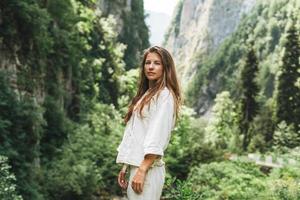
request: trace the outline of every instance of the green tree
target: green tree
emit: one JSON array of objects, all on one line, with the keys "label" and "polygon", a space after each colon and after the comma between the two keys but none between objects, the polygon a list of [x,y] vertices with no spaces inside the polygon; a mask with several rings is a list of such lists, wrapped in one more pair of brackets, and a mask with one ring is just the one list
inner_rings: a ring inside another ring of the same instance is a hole
[{"label": "green tree", "polygon": [[14,175],[9,172],[10,168],[11,168],[8,164],[8,160],[6,157],[0,156],[0,199],[11,200],[22,200],[22,198],[21,196],[17,194],[15,182],[16,182],[15,177]]},{"label": "green tree", "polygon": [[123,43],[127,45],[127,47],[125,51],[124,60],[126,64],[126,69],[130,69],[135,68],[140,64],[139,62],[141,54],[143,50],[149,47],[149,30],[145,22],[144,5],[143,1],[137,0],[131,0],[131,12],[123,12],[124,20],[124,28],[119,36],[119,40]]},{"label": "green tree", "polygon": [[185,107],[184,106],[181,110],[180,116],[177,124],[172,133],[172,136],[170,142],[166,151],[164,160],[167,164],[168,169],[168,173],[173,177],[178,178],[182,180],[186,178],[191,167],[198,164],[200,162],[207,162],[212,159],[216,158],[215,151],[208,145],[204,144],[204,130],[205,124],[204,120],[198,119],[194,117],[195,113],[192,109]]},{"label": "green tree", "polygon": [[[0,154],[7,156],[13,172],[17,178],[17,186],[24,199],[43,199],[47,191],[55,191],[57,185],[50,185],[58,179],[64,185],[71,188],[64,189],[58,188],[57,196],[87,198],[80,190],[84,190],[88,195],[96,193],[100,187],[102,191],[117,190],[112,186],[116,175],[117,167],[114,162],[116,145],[120,140],[120,131],[114,133],[116,126],[106,122],[120,114],[114,109],[125,105],[125,99],[121,100],[120,94],[132,96],[134,92],[135,75],[129,74],[125,81],[120,78],[123,74],[125,62],[123,60],[125,45],[120,43],[121,37],[115,32],[116,22],[112,16],[103,17],[95,0],[53,0],[49,1],[33,0],[2,0],[0,4],[0,17],[1,21],[0,36],[0,44],[4,51],[5,68],[16,69],[14,73],[14,88],[10,87],[11,75],[0,72]],[[123,32],[124,43],[128,45],[127,57],[137,63],[141,49],[148,47],[148,29],[144,21],[144,14],[143,1],[136,0],[131,2],[131,11],[124,17],[126,21]],[[73,171],[64,166],[72,167],[72,162],[78,158],[79,171]],[[105,1],[109,4],[115,4],[117,8],[124,6],[123,10],[127,9],[124,4],[114,1]],[[51,182],[47,182],[46,170],[55,175]],[[132,88],[121,88],[121,81],[126,82]],[[65,169],[70,173],[70,179],[64,179]],[[100,180],[98,176],[93,177],[94,172],[104,177]],[[77,124],[84,128],[73,131]],[[83,167],[87,167],[82,174],[78,173]],[[98,122],[97,128],[89,124]],[[80,154],[82,145],[87,148]],[[93,119],[85,119],[92,114]],[[88,137],[90,142],[84,146]],[[87,185],[83,180],[91,181]],[[57,157],[65,159],[60,161]]]},{"label": "green tree", "polygon": [[208,125],[205,129],[205,135],[206,141],[214,146],[218,149],[229,149],[233,151],[238,151],[240,147],[238,144],[240,139],[238,133],[238,115],[236,111],[236,107],[230,97],[230,93],[228,91],[224,91],[218,94],[215,99],[215,104],[212,109],[213,113],[213,117],[210,121]]},{"label": "green tree", "polygon": [[300,52],[299,35],[296,28],[295,23],[288,28],[286,35],[286,42],[284,46],[284,51],[282,59],[282,63],[278,77],[277,96],[276,95],[277,103],[277,107],[276,114],[278,123],[284,120],[288,125],[292,124],[295,128],[296,131],[300,130],[300,88],[296,84],[297,80],[300,75],[300,66],[299,62]]},{"label": "green tree", "polygon": [[75,1],[68,0],[64,1],[53,0],[49,1],[29,0],[20,1],[16,0],[5,0],[0,2],[0,18],[3,25],[0,29],[1,46],[7,54],[5,66],[9,69],[16,64],[17,71],[13,74],[16,79],[15,88],[10,87],[10,74],[0,74],[0,154],[7,156],[12,167],[12,171],[17,178],[17,187],[24,199],[36,200],[44,198],[43,188],[48,188],[48,182],[45,182],[44,170],[49,170],[60,154],[72,132],[73,125],[79,123],[85,115],[93,110],[96,102],[118,105],[119,87],[118,79],[123,71],[124,65],[123,56],[124,46],[118,42],[118,36],[114,31],[115,22],[110,18],[101,17],[101,12],[97,9],[95,0]]},{"label": "green tree", "polygon": [[32,97],[26,93],[24,94],[18,94],[12,89],[8,78],[10,74],[6,73],[0,72],[0,154],[9,158],[9,163],[12,167],[12,171],[15,175],[17,179],[17,190],[20,192],[24,199],[42,199],[42,195],[39,194],[41,189],[38,182],[38,175],[40,170],[39,161],[39,157],[40,151],[39,146],[39,142],[43,134],[43,130],[42,128],[45,123],[43,116],[43,108],[37,104],[36,98]]},{"label": "green tree", "polygon": [[251,138],[249,129],[250,125],[258,111],[258,104],[256,101],[256,97],[259,91],[259,90],[258,86],[256,82],[256,78],[258,70],[258,64],[256,56],[253,47],[251,47],[248,50],[244,66],[243,67],[241,74],[241,85],[242,89],[241,106],[241,116],[239,124],[240,128],[240,131],[243,136],[243,149],[246,150],[250,142]]},{"label": "green tree", "polygon": [[277,128],[274,133],[274,149],[284,152],[288,151],[288,150],[298,146],[300,142],[300,133],[297,133],[292,125],[287,125],[285,121],[281,121],[283,122],[279,123]]},{"label": "green tree", "polygon": [[[251,141],[248,147],[249,152],[254,152],[258,151],[260,152],[264,152],[269,150],[273,144],[273,135],[275,128],[274,117],[272,117],[274,113],[274,100],[270,98],[267,102],[260,106],[259,112],[255,117],[252,122],[250,131],[251,135]],[[265,101],[264,99],[262,102]]]},{"label": "green tree", "polygon": [[46,184],[45,189],[47,192],[47,199],[60,200],[87,199],[93,199],[98,196],[102,199],[108,199],[110,194],[115,194],[121,191],[115,182],[119,168],[122,167],[115,164],[116,150],[121,139],[124,128],[122,125],[122,120],[118,111],[111,105],[97,103],[94,106],[93,112],[91,112],[85,116],[82,124],[75,125],[71,135],[61,149],[61,153],[50,164],[46,171],[45,178]]}]

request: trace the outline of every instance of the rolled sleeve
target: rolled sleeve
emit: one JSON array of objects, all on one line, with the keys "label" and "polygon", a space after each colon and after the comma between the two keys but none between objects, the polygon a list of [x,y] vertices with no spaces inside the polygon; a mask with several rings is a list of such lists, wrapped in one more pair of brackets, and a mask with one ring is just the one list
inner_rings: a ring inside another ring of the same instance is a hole
[{"label": "rolled sleeve", "polygon": [[169,141],[173,125],[174,119],[174,100],[172,94],[167,90],[162,91],[157,100],[155,112],[151,115],[147,132],[144,142],[144,156],[148,154],[153,154],[162,156],[164,155],[164,151]]}]

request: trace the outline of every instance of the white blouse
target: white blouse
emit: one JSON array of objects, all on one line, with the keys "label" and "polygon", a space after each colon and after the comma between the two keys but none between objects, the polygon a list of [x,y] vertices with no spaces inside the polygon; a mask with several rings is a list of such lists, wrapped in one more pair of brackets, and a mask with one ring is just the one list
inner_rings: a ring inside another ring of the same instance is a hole
[{"label": "white blouse", "polygon": [[[149,105],[145,105],[142,112],[144,118],[141,117],[139,113],[139,109],[133,111],[133,113],[129,121],[127,122],[122,141],[117,149],[118,153],[116,161],[118,163],[122,163],[136,166],[140,166],[146,154],[153,154],[163,156],[164,154],[164,150],[166,149],[170,139],[171,133],[175,125],[174,100],[173,96],[166,86],[160,93],[158,98],[156,100],[157,94],[152,98]],[[144,95],[141,99],[146,95]]]}]

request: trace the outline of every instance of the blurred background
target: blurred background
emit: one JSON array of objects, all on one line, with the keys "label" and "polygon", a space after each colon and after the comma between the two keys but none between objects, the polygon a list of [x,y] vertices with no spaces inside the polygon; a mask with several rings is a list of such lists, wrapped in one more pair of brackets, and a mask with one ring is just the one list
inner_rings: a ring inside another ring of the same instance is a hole
[{"label": "blurred background", "polygon": [[185,102],[164,159],[167,167],[167,176],[162,199],[189,200],[245,200],[300,200],[300,194],[300,35],[300,0],[115,0],[0,0],[0,200],[111,200],[126,199],[125,194],[117,185],[117,175],[121,167],[115,163],[116,149],[121,140],[125,126],[123,119],[129,102],[136,92],[139,65],[143,50],[152,45],[162,45],[173,54],[183,91]]}]

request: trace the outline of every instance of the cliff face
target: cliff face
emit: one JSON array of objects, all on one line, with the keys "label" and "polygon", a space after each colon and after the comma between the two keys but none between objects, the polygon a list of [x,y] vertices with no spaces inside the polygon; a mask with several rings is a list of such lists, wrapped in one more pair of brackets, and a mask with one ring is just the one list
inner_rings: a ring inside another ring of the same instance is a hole
[{"label": "cliff face", "polygon": [[116,30],[119,36],[118,37],[119,41],[127,46],[124,55],[124,60],[126,64],[126,69],[136,68],[139,64],[140,55],[143,50],[149,47],[149,37],[148,28],[145,22],[144,4],[142,0],[115,0],[111,1],[107,0],[99,0],[98,5],[104,16],[113,15],[116,20]]},{"label": "cliff face", "polygon": [[117,25],[116,27],[119,34],[121,33],[124,26],[123,12],[128,13],[132,11],[131,7],[132,5],[132,0],[121,0],[115,1],[99,0],[98,2],[98,6],[104,16],[113,15],[116,20]]},{"label": "cliff face", "polygon": [[295,0],[269,1],[241,0],[226,0],[222,1],[212,0],[201,1],[185,0],[179,4],[165,41],[167,47],[173,52],[182,81],[189,106],[193,107],[199,115],[209,115],[211,109],[217,94],[225,90],[229,91],[232,96],[235,100],[239,99],[243,90],[241,83],[241,71],[245,62],[249,49],[253,48],[258,59],[258,73],[255,79],[259,86],[260,94],[266,99],[273,98],[276,87],[276,79],[282,62],[281,58],[284,47],[286,31],[291,23],[299,27],[299,1]]},{"label": "cliff face", "polygon": [[[17,69],[20,65],[20,62],[14,50],[10,51],[8,51],[2,43],[2,41],[0,41],[0,70],[5,70],[9,72],[11,74],[9,78],[10,78],[11,85],[14,90],[17,90]],[[0,24],[1,26],[1,22]],[[14,53],[11,53],[12,52]]]},{"label": "cliff face", "polygon": [[213,53],[224,40],[228,36],[235,31],[243,14],[247,14],[254,5],[256,0],[185,0],[180,2],[173,16],[173,21],[166,35],[165,42],[165,47],[171,50],[174,56],[183,86],[186,86],[188,82],[195,73],[197,65],[201,62],[202,58]]},{"label": "cliff face", "polygon": [[[20,35],[20,37],[15,36],[12,34],[7,37],[5,28],[0,31],[0,70],[4,70],[10,73],[10,79],[12,87],[18,92],[24,92],[25,90],[19,84],[19,72],[27,69],[31,70],[27,63],[31,58],[23,55],[22,49],[24,49],[23,40],[28,41],[28,44],[30,51],[36,47],[32,42],[32,38],[25,38],[28,37],[18,25],[18,18],[10,22],[17,27],[15,35]],[[133,13],[138,12],[142,14],[134,19],[145,25],[143,13],[143,1],[131,0],[119,0],[115,1],[107,0],[98,0],[96,5],[100,9],[103,16],[107,17],[111,14],[117,23],[114,27],[118,36],[117,40],[128,46],[124,56],[131,57],[133,60],[137,58],[130,56],[132,54],[139,56],[140,49],[144,48],[144,46],[148,46],[148,37],[142,40],[142,39],[136,40],[141,42],[135,46],[128,41],[124,40],[126,39],[127,28],[126,24],[131,23],[131,21],[127,21]],[[38,83],[35,87],[30,89],[30,95],[35,96],[40,104],[42,104],[46,95],[45,86],[46,88],[45,71],[41,70],[40,72],[36,71],[34,75],[30,76],[35,78],[40,77]],[[72,81],[72,65],[70,69],[60,72],[56,77],[61,84],[68,93],[74,93],[71,83]],[[0,26],[6,27],[4,16],[5,16],[4,9],[0,9]],[[143,37],[138,29],[133,29],[133,35],[139,38]],[[3,42],[10,40],[10,44]],[[43,61],[43,59],[38,58],[37,60]],[[146,29],[146,36],[148,29]],[[57,24],[53,25],[57,27]],[[126,18],[123,16],[126,15]]]}]

